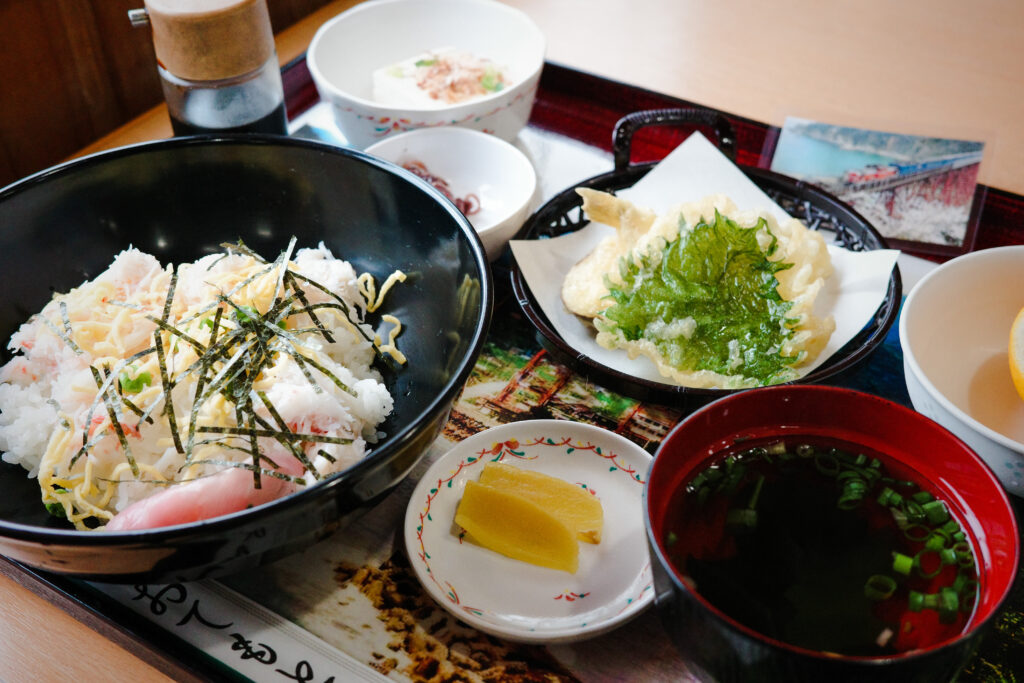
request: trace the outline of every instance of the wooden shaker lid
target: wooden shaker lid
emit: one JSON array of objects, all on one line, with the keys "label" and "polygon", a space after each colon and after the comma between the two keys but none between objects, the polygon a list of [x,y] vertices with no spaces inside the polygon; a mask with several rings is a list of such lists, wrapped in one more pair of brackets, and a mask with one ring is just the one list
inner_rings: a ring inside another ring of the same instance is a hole
[{"label": "wooden shaker lid", "polygon": [[155,51],[159,64],[173,75],[187,80],[204,81],[236,77],[260,68],[274,53],[275,48],[266,0],[144,0],[152,31]]}]

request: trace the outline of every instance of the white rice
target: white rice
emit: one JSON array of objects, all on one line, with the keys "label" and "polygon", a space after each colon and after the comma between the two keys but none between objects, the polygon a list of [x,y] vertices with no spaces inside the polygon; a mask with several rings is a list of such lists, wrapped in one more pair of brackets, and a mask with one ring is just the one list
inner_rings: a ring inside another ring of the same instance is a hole
[{"label": "white rice", "polygon": [[[81,338],[100,306],[88,302],[128,301],[160,319],[168,290],[155,285],[170,279],[170,270],[162,267],[154,257],[131,248],[118,255],[106,272],[69,293],[57,296],[17,330],[7,346],[16,356],[0,369],[0,449],[4,461],[22,466],[30,477],[39,477],[41,461],[50,441],[68,430],[60,428],[62,421],[71,421],[77,430],[64,459],[70,458],[81,447],[83,430],[106,413],[103,402],[96,399],[97,389],[91,368],[111,363],[108,339],[92,339],[89,352],[78,353],[66,342],[60,302],[65,302],[75,340]],[[355,392],[354,396],[342,390],[329,378],[314,372],[319,392],[289,355],[279,352],[274,365],[263,373],[260,380],[273,407],[294,432],[352,436],[350,444],[313,444],[307,451],[320,476],[343,470],[363,457],[368,443],[376,440],[377,427],[391,411],[394,401],[372,365],[375,355],[374,345],[328,313],[320,317],[331,324],[333,344],[316,335],[304,335],[301,345]],[[298,250],[290,268],[331,289],[360,317],[366,311],[354,269],[320,244],[317,248]],[[216,289],[207,284],[212,279],[253,263],[249,257],[212,255],[179,267],[174,305],[186,311],[215,301]],[[157,409],[151,413],[155,424],[138,424],[139,438],[130,441],[134,459],[171,479],[179,477],[184,458],[173,446],[170,427]],[[79,468],[88,458],[99,471],[108,472],[126,459],[111,428],[79,462]],[[131,474],[121,473],[108,509],[113,513],[165,487],[133,482]],[[118,329],[126,349],[145,349],[152,344],[155,325],[138,314]],[[173,398],[180,431],[187,422],[195,379],[176,385]],[[261,446],[270,457],[283,454],[283,448],[271,439],[261,438]],[[331,298],[314,287],[303,287],[310,302],[328,302]],[[217,458],[246,462],[249,454],[222,449]],[[188,476],[206,475],[219,468],[210,464]],[[256,411],[271,423],[275,420],[261,404]],[[307,471],[305,478],[311,484],[316,478]],[[364,324],[362,330],[372,338],[372,331]],[[307,317],[298,327],[311,326]],[[137,419],[125,419],[134,427]]]}]

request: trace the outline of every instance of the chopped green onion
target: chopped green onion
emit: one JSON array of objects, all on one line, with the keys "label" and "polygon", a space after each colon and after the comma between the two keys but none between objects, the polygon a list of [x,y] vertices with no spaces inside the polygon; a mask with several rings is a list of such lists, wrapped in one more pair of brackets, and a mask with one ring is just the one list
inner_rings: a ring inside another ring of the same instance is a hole
[{"label": "chopped green onion", "polygon": [[955,545],[953,549],[958,553],[958,565],[964,568],[969,568],[973,567],[975,563],[972,551],[969,546],[963,549],[959,549]]},{"label": "chopped green onion", "polygon": [[483,76],[480,81],[480,85],[488,92],[499,92],[504,86],[500,72],[493,68],[487,68]]},{"label": "chopped green onion", "polygon": [[942,587],[939,592],[939,602],[937,609],[941,623],[950,623],[954,621],[959,608],[960,598],[956,591],[950,587]]},{"label": "chopped green onion", "polygon": [[871,485],[873,486],[881,475],[880,471],[876,468],[860,466],[854,469],[857,474]]},{"label": "chopped green onion", "polygon": [[902,553],[897,552],[893,552],[893,562],[892,567],[895,572],[908,576],[914,567],[915,565],[915,559]]},{"label": "chopped green onion", "polygon": [[943,565],[952,565],[958,563],[958,553],[951,548],[944,548],[939,551],[940,562],[941,561]]},{"label": "chopped green onion", "polygon": [[890,487],[886,487],[882,491],[880,495],[878,496],[877,501],[881,506],[892,507],[900,505],[903,500],[902,496]]},{"label": "chopped green onion", "polygon": [[739,508],[728,511],[726,519],[726,525],[736,530],[751,530],[757,527],[757,511],[746,508]]},{"label": "chopped green onion", "polygon": [[908,606],[911,611],[918,612],[925,608],[936,610],[939,614],[940,622],[949,623],[954,620],[960,603],[960,597],[955,589],[947,586],[940,589],[938,593],[928,594],[923,594],[917,591],[910,591],[908,598]]},{"label": "chopped green onion", "polygon": [[922,505],[916,501],[908,500],[904,506],[904,510],[909,521],[919,525],[927,519]]},{"label": "chopped green onion", "polygon": [[868,489],[867,483],[861,478],[850,471],[841,473],[840,477],[847,474],[854,474],[855,476],[845,478],[841,495],[837,502],[837,506],[841,509],[852,509],[860,505],[863,500]]},{"label": "chopped green onion", "polygon": [[257,309],[251,306],[245,305],[238,306],[234,309],[233,316],[239,324],[244,324],[248,322],[253,322],[257,320],[261,317]]},{"label": "chopped green onion", "polygon": [[925,548],[929,550],[939,551],[947,547],[947,538],[937,530],[932,530],[925,541]]},{"label": "chopped green onion", "polygon": [[962,533],[962,530],[959,524],[956,520],[951,518],[940,527],[938,528],[952,538],[957,532]]},{"label": "chopped green onion", "polygon": [[[954,587],[960,598],[960,602],[959,607],[961,611],[970,612],[973,608],[977,594],[978,582],[971,578],[965,576],[965,580],[958,585],[955,582]],[[965,575],[959,574],[958,578]]]},{"label": "chopped green onion", "polygon": [[50,515],[60,518],[66,518],[66,511],[62,503],[56,502],[54,503],[49,503],[45,504],[45,508]]},{"label": "chopped green onion", "polygon": [[890,507],[890,512],[896,525],[900,530],[904,530],[908,525],[908,523],[904,512],[899,507]]},{"label": "chopped green onion", "polygon": [[945,523],[949,518],[949,513],[943,501],[939,500],[933,500],[923,504],[922,508],[928,522],[934,525],[939,525]]},{"label": "chopped green onion", "polygon": [[897,583],[892,577],[877,574],[870,577],[865,585],[864,592],[865,596],[872,600],[884,600],[890,598],[895,592],[897,588]]},{"label": "chopped green onion", "polygon": [[152,381],[151,375],[147,370],[140,373],[133,378],[126,371],[122,371],[119,377],[120,387],[124,393],[133,394],[139,393],[147,386],[151,385]]},{"label": "chopped green onion", "polygon": [[905,537],[912,541],[924,542],[932,531],[925,525],[917,523],[907,525],[903,530]]},{"label": "chopped green onion", "polygon": [[832,453],[820,454],[815,456],[815,465],[819,472],[828,476],[834,476],[838,474],[840,470],[840,464],[837,458]]},{"label": "chopped green onion", "polygon": [[698,490],[697,495],[698,505],[702,506],[706,504],[707,500],[711,493],[709,488],[703,487]]}]

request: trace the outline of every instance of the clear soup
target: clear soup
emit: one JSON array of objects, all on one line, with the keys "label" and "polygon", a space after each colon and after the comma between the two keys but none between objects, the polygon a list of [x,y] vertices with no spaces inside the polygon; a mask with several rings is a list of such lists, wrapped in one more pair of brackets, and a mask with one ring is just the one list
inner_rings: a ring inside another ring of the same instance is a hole
[{"label": "clear soup", "polygon": [[886,456],[852,443],[812,437],[746,441],[719,454],[675,493],[665,528],[664,547],[673,566],[701,596],[730,618],[766,636],[806,649],[852,656],[886,656],[926,647],[961,634],[976,604],[978,582],[974,548],[953,510],[911,471]]}]

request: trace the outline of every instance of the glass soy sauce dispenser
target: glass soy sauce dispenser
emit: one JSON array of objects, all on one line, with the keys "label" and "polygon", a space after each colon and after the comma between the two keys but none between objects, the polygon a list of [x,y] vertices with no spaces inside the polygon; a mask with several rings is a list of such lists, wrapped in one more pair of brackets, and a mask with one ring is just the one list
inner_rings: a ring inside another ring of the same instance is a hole
[{"label": "glass soy sauce dispenser", "polygon": [[287,122],[281,77],[266,0],[145,0],[145,9],[129,11],[129,17],[133,25],[150,25],[163,90],[174,134],[179,136],[207,133],[248,133],[287,134]]}]

